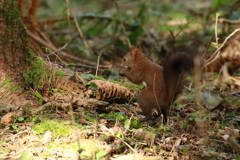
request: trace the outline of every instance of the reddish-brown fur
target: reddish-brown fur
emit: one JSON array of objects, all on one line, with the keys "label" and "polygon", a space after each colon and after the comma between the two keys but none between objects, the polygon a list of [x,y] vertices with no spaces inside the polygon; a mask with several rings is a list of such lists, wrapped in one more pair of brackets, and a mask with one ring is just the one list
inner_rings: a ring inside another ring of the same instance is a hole
[{"label": "reddish-brown fur", "polygon": [[[182,53],[178,54],[177,56],[173,56],[169,57],[165,63],[164,67],[156,64],[147,58],[145,56],[142,52],[141,48],[132,47],[129,53],[124,56],[121,64],[121,68],[120,75],[125,76],[134,83],[138,84],[144,82],[146,83],[146,88],[142,90],[139,95],[138,100],[139,105],[142,110],[142,114],[146,117],[141,121],[148,120],[152,115],[152,110],[155,109],[160,113],[164,115],[165,122],[167,121],[167,117],[170,109],[170,105],[175,99],[177,94],[181,92],[182,88],[182,75],[183,71],[179,65],[183,65],[177,61],[184,59],[182,58],[187,54],[181,55]],[[185,69],[184,66],[182,68]]]}]

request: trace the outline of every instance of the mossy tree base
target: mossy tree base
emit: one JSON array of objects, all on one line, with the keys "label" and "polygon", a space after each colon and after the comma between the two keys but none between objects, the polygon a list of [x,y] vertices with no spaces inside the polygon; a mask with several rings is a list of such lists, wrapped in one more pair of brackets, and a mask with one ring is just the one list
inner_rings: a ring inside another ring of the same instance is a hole
[{"label": "mossy tree base", "polygon": [[28,37],[26,32],[26,28],[25,28],[20,16],[20,13],[17,6],[17,1],[13,0],[0,0],[0,29],[1,27],[0,34],[0,100],[9,103],[16,105],[20,105],[28,103],[28,100],[26,100],[26,94],[24,90],[24,81],[23,72],[29,67],[29,63],[31,56],[29,50]]}]

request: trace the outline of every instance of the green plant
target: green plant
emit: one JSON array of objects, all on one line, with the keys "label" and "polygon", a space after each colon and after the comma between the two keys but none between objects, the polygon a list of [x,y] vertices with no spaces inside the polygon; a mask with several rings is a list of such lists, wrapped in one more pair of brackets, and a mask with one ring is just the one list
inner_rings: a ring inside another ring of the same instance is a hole
[{"label": "green plant", "polygon": [[86,74],[85,77],[86,80],[90,81],[91,80],[96,80],[94,79],[99,80],[105,80],[103,77],[99,76],[95,76],[92,74]]},{"label": "green plant", "polygon": [[8,153],[10,150],[10,148],[2,147],[0,147],[0,151],[6,153]]},{"label": "green plant", "polygon": [[120,85],[125,87],[129,89],[129,90],[133,89],[137,89],[136,88],[140,90],[144,89],[145,86],[141,85],[139,85],[131,83],[125,82],[121,82],[113,80],[110,79],[109,81],[113,83],[115,83],[120,84]]},{"label": "green plant", "polygon": [[196,113],[192,113],[189,118],[189,121],[193,121],[198,122],[200,121],[199,116],[198,118]]},{"label": "green plant", "polygon": [[189,151],[190,150],[186,148],[182,148],[181,151],[184,151],[182,152],[188,153]]},{"label": "green plant", "polygon": [[36,123],[40,123],[41,121],[38,117],[34,116],[33,118],[32,116],[32,122]]},{"label": "green plant", "polygon": [[51,94],[52,93],[60,92],[61,94],[65,94],[64,90],[58,89],[52,89],[52,90]]},{"label": "green plant", "polygon": [[26,86],[27,86],[35,90],[42,90],[44,86],[49,85],[51,85],[50,86],[54,84],[54,76],[51,75],[51,71],[49,69],[46,65],[44,61],[37,57],[35,61],[30,61],[31,65],[30,63],[31,68],[25,71],[23,75],[24,75],[25,81]]},{"label": "green plant", "polygon": [[43,98],[41,94],[36,92],[34,93],[37,98],[39,98],[39,101],[40,105],[43,105]]},{"label": "green plant", "polygon": [[17,120],[20,122],[24,122],[25,118],[22,116],[18,117],[17,116]]},{"label": "green plant", "polygon": [[182,130],[183,129],[187,127],[187,121],[182,121],[181,126]]},{"label": "green plant", "polygon": [[76,64],[74,63],[68,63],[68,66],[76,66]]},{"label": "green plant", "polygon": [[6,77],[6,79],[4,79],[1,83],[8,89],[14,91],[16,91],[22,88],[21,87],[20,85],[12,85],[11,82],[11,78],[10,77]]},{"label": "green plant", "polygon": [[106,155],[106,151],[100,150],[102,151],[99,151],[96,155],[97,160],[105,156]]},{"label": "green plant", "polygon": [[141,124],[138,120],[134,120],[126,119],[124,122],[124,128],[129,129],[131,128],[129,127],[137,129],[142,127],[142,122]]},{"label": "green plant", "polygon": [[114,134],[116,135],[115,136],[119,137],[120,138],[124,138],[125,137],[123,133],[118,132]]},{"label": "green plant", "polygon": [[22,153],[22,154],[19,159],[22,160],[29,160],[34,159],[35,155],[34,157],[31,153],[27,152],[26,152]]},{"label": "green plant", "polygon": [[109,119],[118,120],[119,120],[119,121],[128,119],[129,118],[123,115],[126,113],[122,112],[112,112],[109,114],[105,114],[105,113],[98,115],[101,117],[105,117]]},{"label": "green plant", "polygon": [[14,124],[7,124],[12,127],[13,130],[20,130],[21,129],[18,125]]},{"label": "green plant", "polygon": [[159,128],[160,131],[170,131],[171,129],[171,127],[167,125],[162,124]]},{"label": "green plant", "polygon": [[55,75],[61,77],[63,77],[65,74],[58,69],[55,70]]}]

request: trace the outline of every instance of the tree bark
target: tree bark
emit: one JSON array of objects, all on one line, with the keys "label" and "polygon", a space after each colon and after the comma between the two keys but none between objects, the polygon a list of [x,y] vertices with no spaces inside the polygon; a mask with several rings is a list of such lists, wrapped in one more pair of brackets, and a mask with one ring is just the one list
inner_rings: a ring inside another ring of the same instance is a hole
[{"label": "tree bark", "polygon": [[[0,0],[0,100],[10,101],[10,103],[16,101],[16,98],[13,98],[10,94],[8,90],[10,90],[18,85],[23,87],[24,78],[23,75],[24,71],[28,68],[31,56],[29,48],[28,37],[26,30],[22,21],[16,0]],[[15,91],[15,96],[21,97],[22,91],[17,91],[13,89],[11,92]]]},{"label": "tree bark", "polygon": [[[27,58],[30,58],[29,46],[28,41],[28,37],[18,9],[16,2],[16,0],[0,0],[0,38],[1,43],[0,44],[0,60],[1,68],[3,72],[7,73],[7,75],[21,76],[23,71],[25,70],[28,64],[27,63]],[[1,81],[2,79],[4,77],[1,77]],[[15,77],[10,76],[13,78]]]}]

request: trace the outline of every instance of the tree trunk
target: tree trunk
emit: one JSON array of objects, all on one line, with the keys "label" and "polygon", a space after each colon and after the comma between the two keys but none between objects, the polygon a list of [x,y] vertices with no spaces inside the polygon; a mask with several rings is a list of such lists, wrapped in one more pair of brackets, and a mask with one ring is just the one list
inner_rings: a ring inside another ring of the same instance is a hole
[{"label": "tree trunk", "polygon": [[[52,88],[64,90],[65,93],[72,92],[73,89],[77,93],[83,94],[83,90],[84,86],[80,87],[78,83],[71,80],[71,76],[66,76],[60,71],[58,67],[48,62],[47,63],[41,59],[33,55],[30,50],[27,32],[22,21],[21,17],[16,0],[0,0],[0,67],[0,100],[13,105],[23,105],[27,103],[36,102],[34,101],[26,100],[26,90],[34,92],[41,101],[43,97],[49,97],[51,93]],[[41,106],[42,104],[40,101],[39,103]],[[56,68],[58,72],[56,74]],[[70,73],[73,71],[67,71]],[[0,108],[1,110],[1,103]]]},{"label": "tree trunk", "polygon": [[17,105],[21,99],[23,92],[23,85],[24,79],[23,72],[28,68],[29,64],[29,60],[31,56],[29,48],[28,37],[18,9],[17,2],[16,0],[0,0],[0,100]]}]

